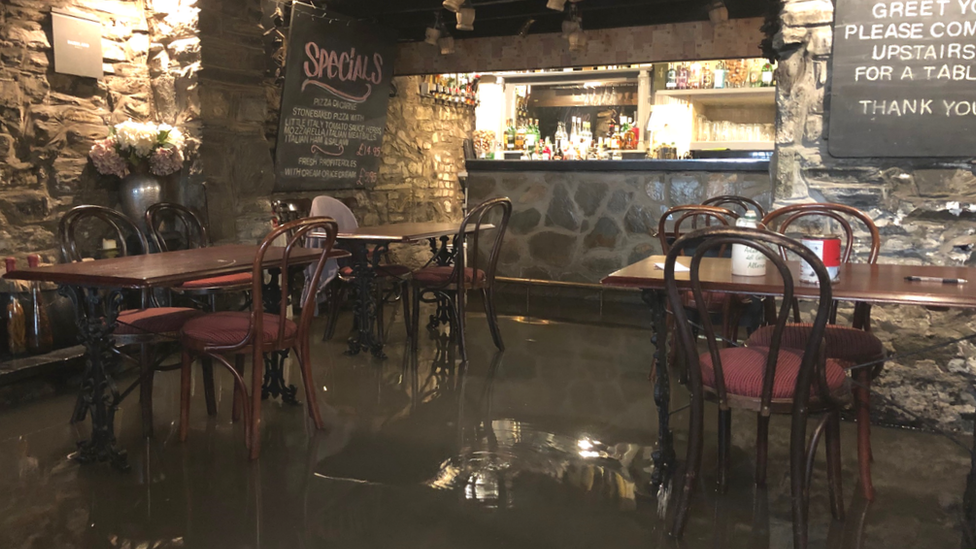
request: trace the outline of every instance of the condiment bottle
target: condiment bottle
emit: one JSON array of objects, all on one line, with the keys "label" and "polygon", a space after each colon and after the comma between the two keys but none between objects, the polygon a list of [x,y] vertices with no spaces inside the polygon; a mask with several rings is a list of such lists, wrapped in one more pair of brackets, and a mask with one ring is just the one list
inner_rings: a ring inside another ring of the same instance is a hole
[{"label": "condiment bottle", "polygon": [[[53,336],[49,320],[38,281],[31,281],[31,301],[32,311],[31,320],[27,332],[27,348],[33,354],[50,352],[53,348]],[[39,257],[36,253],[27,256],[29,268],[35,268],[39,266]]]},{"label": "condiment bottle", "polygon": [[[759,250],[742,244],[732,243],[732,274],[735,276],[764,276],[766,271],[766,256]],[[757,228],[759,224],[757,216],[754,211],[750,210],[745,213],[745,215],[736,220],[736,227]]]},{"label": "condiment bottle", "polygon": [[[26,319],[24,311],[19,301],[15,292],[11,292],[10,299],[5,308],[4,315],[6,322],[8,350],[12,355],[17,355],[25,353],[27,349],[26,342]],[[14,258],[10,257],[5,259],[6,269],[8,273],[16,270],[16,262]]]}]

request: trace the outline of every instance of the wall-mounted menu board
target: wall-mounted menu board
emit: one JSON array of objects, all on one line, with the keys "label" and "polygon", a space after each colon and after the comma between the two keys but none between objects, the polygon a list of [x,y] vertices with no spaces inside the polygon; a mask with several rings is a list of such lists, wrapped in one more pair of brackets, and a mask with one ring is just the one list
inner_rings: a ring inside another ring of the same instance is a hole
[{"label": "wall-mounted menu board", "polygon": [[976,0],[836,0],[829,114],[829,152],[837,157],[976,157],[976,36]]},{"label": "wall-mounted menu board", "polygon": [[377,179],[396,45],[394,33],[375,25],[332,15],[308,5],[295,2],[293,8],[287,45],[286,68],[276,152],[276,191],[324,190],[373,186]]}]

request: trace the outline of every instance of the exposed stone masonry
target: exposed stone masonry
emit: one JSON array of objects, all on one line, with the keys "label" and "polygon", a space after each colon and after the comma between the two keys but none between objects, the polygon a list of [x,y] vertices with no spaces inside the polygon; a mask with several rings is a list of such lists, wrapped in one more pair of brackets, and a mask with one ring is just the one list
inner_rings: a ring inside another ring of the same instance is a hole
[{"label": "exposed stone masonry", "polygon": [[732,194],[754,198],[766,207],[771,201],[771,183],[767,173],[665,172],[521,172],[517,173],[471,173],[468,198],[474,203],[487,198],[506,196],[513,200],[513,213],[499,261],[498,275],[521,278],[596,283],[608,274],[628,264],[662,252],[657,236],[658,220],[671,206],[698,203],[712,196]]},{"label": "exposed stone masonry", "polygon": [[[106,136],[110,126],[127,119],[144,120],[156,118],[188,127],[191,136],[195,135],[193,101],[195,50],[190,46],[195,25],[195,0],[152,0],[153,14],[142,1],[108,0],[98,2],[39,0],[10,0],[3,3],[0,38],[0,224],[0,254],[22,256],[29,252],[40,252],[46,261],[57,260],[55,237],[57,221],[66,210],[78,203],[115,205],[118,179],[97,175],[86,157],[93,142]],[[54,73],[51,43],[51,10],[54,6],[101,20],[105,78],[98,80]]]},{"label": "exposed stone masonry", "polygon": [[[975,265],[972,246],[976,241],[976,178],[966,165],[947,166],[931,159],[840,159],[831,157],[824,139],[831,116],[824,100],[830,84],[829,68],[832,38],[833,4],[828,0],[787,0],[782,16],[783,29],[774,41],[783,58],[778,66],[778,113],[774,181],[777,206],[795,202],[824,201],[849,204],[870,213],[882,234],[881,262],[950,265]],[[976,376],[976,348],[968,343],[950,346],[923,356],[891,361],[875,384],[882,396],[915,415],[937,421],[944,426],[970,429],[960,418],[960,413],[971,412],[976,401],[969,386]],[[872,313],[874,331],[892,352],[902,353],[976,331],[972,311],[933,312],[920,307],[875,306]],[[877,398],[875,407],[890,420],[912,423],[912,418]]]}]

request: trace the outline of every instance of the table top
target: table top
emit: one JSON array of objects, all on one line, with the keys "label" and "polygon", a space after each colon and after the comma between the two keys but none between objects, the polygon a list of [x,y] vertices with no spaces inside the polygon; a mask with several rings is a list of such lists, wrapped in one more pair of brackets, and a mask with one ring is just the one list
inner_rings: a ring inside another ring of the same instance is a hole
[{"label": "table top", "polygon": [[[456,222],[411,222],[409,223],[398,223],[359,228],[349,232],[340,232],[337,236],[337,240],[378,241],[409,243],[444,236],[451,236],[457,234],[460,224]],[[482,230],[493,229],[494,225],[485,223],[481,226]],[[470,225],[467,230],[468,234],[475,232],[475,225]]]},{"label": "table top", "polygon": [[[840,266],[839,281],[832,285],[833,297],[837,300],[966,308],[976,308],[976,269],[963,267],[847,263]],[[703,258],[701,265],[702,290],[726,291],[754,295],[782,295],[782,282],[777,271],[769,267],[765,276],[749,277],[732,275],[730,258]],[[665,255],[647,258],[608,275],[600,283],[610,286],[650,289],[664,289],[664,271],[656,267],[655,263],[664,263]],[[795,280],[795,296],[818,298],[820,289],[815,285],[798,283],[799,262],[788,262]],[[967,279],[967,284],[953,284],[907,281],[906,276]],[[679,288],[690,288],[689,272],[675,273]],[[691,257],[680,257],[677,262],[689,266]]]},{"label": "table top", "polygon": [[[193,280],[250,271],[259,245],[234,244],[186,250],[72,263],[66,263],[9,272],[3,278],[7,279],[44,281],[73,285],[123,288],[166,287]],[[299,248],[292,250],[289,264],[298,265],[314,262],[321,254],[321,250]],[[284,247],[271,247],[265,255],[263,266],[269,268],[280,266]],[[328,256],[334,258],[347,257],[349,252],[341,250],[332,250]]]}]

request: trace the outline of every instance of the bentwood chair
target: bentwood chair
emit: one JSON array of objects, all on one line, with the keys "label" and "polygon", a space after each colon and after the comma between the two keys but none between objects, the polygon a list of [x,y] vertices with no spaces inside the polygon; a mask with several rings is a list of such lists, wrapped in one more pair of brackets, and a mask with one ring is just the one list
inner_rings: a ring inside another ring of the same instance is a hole
[{"label": "bentwood chair", "polygon": [[[456,329],[458,345],[462,361],[467,361],[465,337],[465,299],[468,290],[481,289],[487,320],[494,344],[500,350],[505,350],[498,323],[494,299],[494,283],[496,269],[502,244],[512,212],[512,201],[507,198],[493,198],[472,208],[462,221],[454,240],[456,253],[453,266],[428,266],[414,272],[412,284],[413,289],[412,318],[410,323],[412,349],[417,350],[419,343],[420,303],[425,294],[432,294],[450,303],[451,329],[453,335]],[[494,228],[482,230],[482,226],[489,223],[494,224]],[[473,227],[473,232],[468,236],[469,227]],[[424,302],[437,302],[428,298]]]},{"label": "bentwood chair", "polygon": [[[151,436],[153,431],[152,416],[152,391],[155,366],[154,347],[159,343],[176,341],[180,329],[186,321],[200,314],[196,309],[177,307],[157,307],[150,290],[143,290],[140,296],[140,309],[123,310],[119,315],[113,337],[118,346],[139,345],[140,395],[144,436]],[[112,209],[95,205],[82,205],[71,209],[61,219],[59,225],[59,241],[62,258],[64,262],[80,262],[85,256],[83,244],[79,246],[81,240],[101,243],[101,237],[114,235],[120,256],[142,255],[150,252],[148,242],[142,231],[124,215]],[[78,422],[84,418],[84,407],[78,407],[74,419]],[[129,358],[116,349],[117,354]]]},{"label": "bentwood chair", "polygon": [[[756,485],[765,486],[768,446],[768,426],[771,414],[825,413],[808,444],[804,420],[802,430],[792,433],[790,453],[795,548],[805,548],[810,473],[820,436],[826,437],[828,484],[832,514],[838,521],[844,518],[840,454],[840,411],[851,399],[849,380],[844,369],[850,363],[827,358],[823,352],[824,333],[830,312],[832,295],[829,277],[823,265],[813,252],[798,242],[776,233],[750,228],[712,227],[693,232],[675,242],[666,259],[664,275],[668,299],[674,311],[678,342],[687,363],[691,396],[689,438],[685,473],[677,496],[672,533],[680,538],[688,517],[688,510],[702,460],[704,403],[705,399],[717,402],[719,430],[718,487],[723,493],[727,486],[731,441],[731,412],[734,408],[757,413]],[[772,326],[773,336],[767,346],[721,347],[705,304],[701,278],[702,259],[711,251],[734,243],[752,247],[767,257],[767,270],[778,272],[782,280],[784,300]],[[788,250],[810,263],[820,282],[817,312],[805,344],[799,349],[790,349],[779,343],[788,322],[795,285],[789,266],[770,246]],[[690,326],[675,273],[676,262],[682,249],[695,249],[691,259],[689,283],[700,313],[708,351],[699,355],[697,339]]]},{"label": "bentwood chair", "polygon": [[[260,421],[264,362],[264,353],[294,349],[301,370],[309,416],[318,430],[325,428],[317,403],[315,386],[312,379],[309,343],[309,330],[315,307],[311,306],[315,292],[307,292],[298,322],[287,318],[288,299],[281,299],[278,314],[265,313],[262,306],[263,260],[268,251],[281,236],[286,235],[280,270],[283,274],[289,272],[293,252],[303,247],[311,231],[324,235],[317,239],[322,249],[309,282],[315,288],[338,233],[337,224],[329,218],[306,218],[290,222],[276,228],[267,235],[257,251],[252,270],[252,305],[250,311],[213,313],[201,316],[186,323],[181,331],[181,341],[183,345],[181,387],[180,440],[185,441],[188,435],[191,379],[191,367],[195,356],[205,356],[215,360],[232,374],[235,385],[233,419],[238,419],[243,411],[246,433],[245,439],[251,459],[258,459],[260,452]],[[249,396],[244,379],[245,358],[249,353],[252,358],[251,392]],[[289,277],[281,276],[281,296],[289,296]],[[232,366],[227,356],[235,357]]]},{"label": "bentwood chair", "polygon": [[[211,243],[206,226],[194,211],[180,204],[164,202],[151,205],[146,211],[146,223],[152,238],[158,249],[164,252],[182,249],[192,249],[209,247]],[[173,289],[181,293],[207,297],[210,313],[217,309],[215,299],[220,293],[245,292],[251,287],[251,273],[247,272],[201,279],[184,283]]]},{"label": "bentwood chair", "polygon": [[[682,205],[670,208],[660,217],[658,225],[658,235],[663,253],[667,254],[671,248],[671,242],[680,238],[684,231],[702,226],[732,226],[739,215],[731,210],[722,207],[702,205]],[[728,342],[736,341],[738,329],[738,319],[741,314],[743,304],[748,302],[748,298],[724,292],[705,292],[706,305],[711,314],[722,314],[722,336]],[[690,292],[685,292],[685,307],[693,310],[696,305]],[[673,228],[668,232],[667,225],[673,218]],[[727,255],[724,248],[717,251],[720,256]]]},{"label": "bentwood chair", "polygon": [[[858,450],[861,488],[867,500],[874,500],[874,491],[871,479],[870,408],[870,385],[883,369],[886,354],[882,342],[870,332],[870,303],[860,301],[854,305],[852,326],[836,325],[837,305],[836,301],[832,306],[825,336],[827,357],[851,362],[855,364],[871,364],[871,367],[859,368],[852,372],[856,384],[854,391],[858,429]],[[831,226],[840,229],[843,246],[841,260],[846,263],[851,261],[857,240],[855,230],[857,221],[868,234],[866,262],[870,264],[876,263],[880,248],[880,233],[872,219],[863,212],[847,205],[828,203],[812,203],[786,206],[769,213],[762,221],[767,229],[786,235],[791,228],[816,226],[820,232],[830,231]],[[796,349],[802,347],[809,336],[811,324],[801,323],[798,303],[794,302],[794,322],[784,331],[782,345]],[[749,337],[748,344],[768,345],[772,336],[772,326],[758,329]]]},{"label": "bentwood chair", "polygon": [[[411,269],[407,266],[377,261],[374,271],[376,278],[377,329],[380,339],[384,340],[385,324],[384,306],[388,299],[385,294],[393,295],[394,291],[386,292],[389,287],[399,291],[399,296],[402,301],[407,333],[411,333],[409,314],[409,281],[411,277]],[[351,265],[341,265],[335,260],[329,260],[319,284],[319,297],[326,299],[327,313],[327,321],[322,340],[327,341],[333,337],[341,303],[350,290],[355,278]],[[343,202],[333,197],[324,195],[316,197],[311,203],[311,216],[332,218],[337,222],[340,232],[351,232],[359,228],[358,222],[350,208]],[[351,253],[358,253],[362,250],[351,249]],[[367,255],[372,259],[371,252],[366,251]]]},{"label": "bentwood chair", "polygon": [[751,198],[735,195],[720,195],[704,200],[701,205],[723,207],[736,212],[740,217],[750,210],[754,210],[757,214],[757,218],[761,219],[765,216],[767,212],[758,202]]}]

